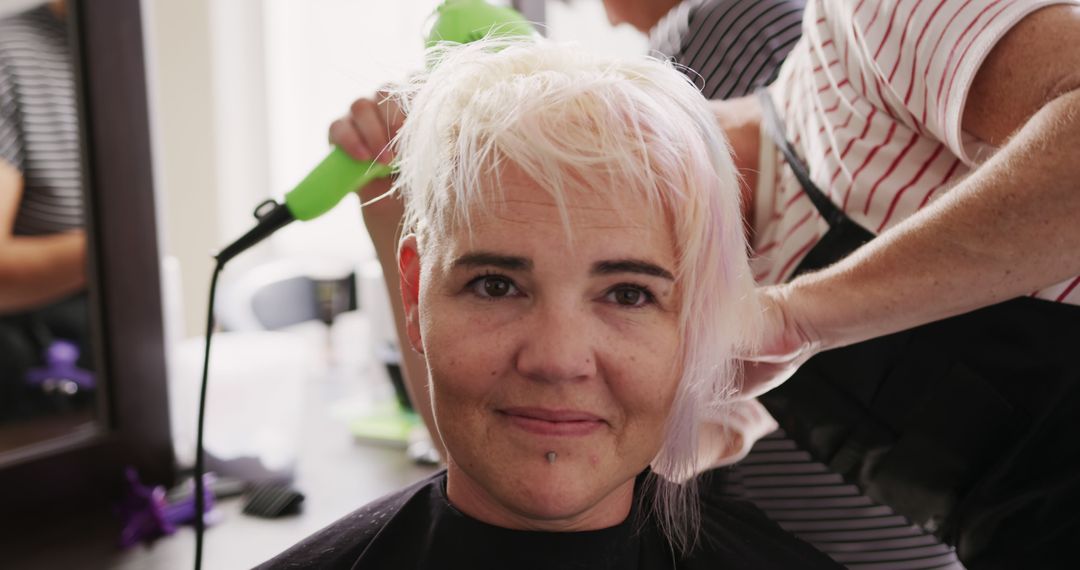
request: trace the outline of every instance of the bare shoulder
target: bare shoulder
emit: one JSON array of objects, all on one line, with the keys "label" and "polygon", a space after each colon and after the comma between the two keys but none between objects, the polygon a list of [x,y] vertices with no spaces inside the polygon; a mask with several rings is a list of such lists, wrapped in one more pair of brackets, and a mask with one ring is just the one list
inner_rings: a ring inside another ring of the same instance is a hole
[{"label": "bare shoulder", "polygon": [[977,73],[966,103],[963,119],[964,130],[988,142],[1000,146],[1043,106],[1060,96],[1080,88],[1080,6],[1073,4],[1059,4],[1036,10],[1017,23],[990,52]]}]

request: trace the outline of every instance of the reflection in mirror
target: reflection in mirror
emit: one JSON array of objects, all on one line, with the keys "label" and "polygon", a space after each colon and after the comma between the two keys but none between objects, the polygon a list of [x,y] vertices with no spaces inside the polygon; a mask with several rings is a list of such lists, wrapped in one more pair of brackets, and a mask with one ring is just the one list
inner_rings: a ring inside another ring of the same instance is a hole
[{"label": "reflection in mirror", "polygon": [[86,280],[87,268],[77,95],[64,1],[56,0],[17,11],[6,10],[0,21],[0,458],[14,450],[92,427],[98,412],[98,385],[90,342]]}]

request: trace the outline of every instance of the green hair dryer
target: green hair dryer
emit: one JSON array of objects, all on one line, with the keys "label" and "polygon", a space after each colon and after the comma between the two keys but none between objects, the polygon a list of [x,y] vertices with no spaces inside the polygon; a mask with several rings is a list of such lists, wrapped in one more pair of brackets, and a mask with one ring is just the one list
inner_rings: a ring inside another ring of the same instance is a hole
[{"label": "green hair dryer", "polygon": [[[254,228],[220,251],[216,256],[219,266],[264,239],[294,220],[311,220],[330,210],[348,194],[377,179],[389,176],[393,167],[372,160],[356,161],[339,148],[335,148],[292,190],[287,193],[283,205],[270,201],[259,207],[256,214],[260,222]],[[528,36],[535,33],[534,28],[521,14],[511,8],[489,4],[486,0],[446,0],[435,10],[435,19],[427,36],[426,45],[430,47],[440,42],[468,43],[489,36]]]}]

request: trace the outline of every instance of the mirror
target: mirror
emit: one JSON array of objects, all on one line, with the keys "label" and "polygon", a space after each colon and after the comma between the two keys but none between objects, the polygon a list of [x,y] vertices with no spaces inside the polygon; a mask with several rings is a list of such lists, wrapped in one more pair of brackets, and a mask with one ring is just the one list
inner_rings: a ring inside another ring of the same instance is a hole
[{"label": "mirror", "polygon": [[88,278],[89,270],[86,223],[88,202],[85,197],[79,114],[80,96],[73,35],[65,1],[55,0],[44,3],[0,2],[0,464],[18,459],[39,444],[72,434],[96,431],[98,419],[104,418],[101,379],[96,362]]},{"label": "mirror", "polygon": [[[83,259],[73,266],[86,274],[68,294],[84,289],[87,300],[84,311],[94,389],[75,401],[59,402],[36,416],[0,423],[0,488],[10,492],[0,492],[0,534],[11,539],[5,545],[34,545],[30,538],[63,537],[101,526],[78,524],[83,514],[109,520],[112,504],[123,485],[125,467],[135,467],[145,481],[170,485],[176,478],[167,399],[155,199],[140,0],[66,0],[67,13],[59,29],[67,31],[70,71],[68,82],[76,100],[66,122],[79,132],[78,168],[69,176],[81,184],[86,247]],[[40,5],[44,0],[0,0],[0,18]],[[42,64],[36,81],[64,85],[64,81],[49,80],[48,67]],[[6,28],[0,34],[0,43],[9,42],[26,51]],[[0,275],[0,284],[6,285],[10,275]]]}]

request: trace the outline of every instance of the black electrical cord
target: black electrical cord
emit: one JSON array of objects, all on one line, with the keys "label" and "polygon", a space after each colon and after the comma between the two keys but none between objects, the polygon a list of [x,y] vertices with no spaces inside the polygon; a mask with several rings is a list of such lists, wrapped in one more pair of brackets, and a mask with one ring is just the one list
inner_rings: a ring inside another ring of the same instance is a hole
[{"label": "black electrical cord", "polygon": [[205,470],[203,440],[209,362],[211,341],[214,328],[214,303],[219,275],[226,263],[218,258],[211,280],[209,296],[204,358],[198,407],[194,475],[195,518],[194,522],[195,536],[195,570],[201,570],[203,545],[203,537],[205,529],[204,511],[205,505],[203,474]]},{"label": "black electrical cord", "polygon": [[203,480],[205,469],[203,442],[208,375],[211,340],[214,329],[214,303],[219,275],[229,260],[268,237],[296,219],[286,205],[277,203],[273,200],[267,200],[256,208],[255,214],[258,224],[234,242],[223,249],[215,255],[215,268],[211,279],[208,304],[204,359],[199,399],[195,450],[194,485],[196,515],[194,520],[195,538],[195,570],[201,570],[204,532],[205,486]]}]

